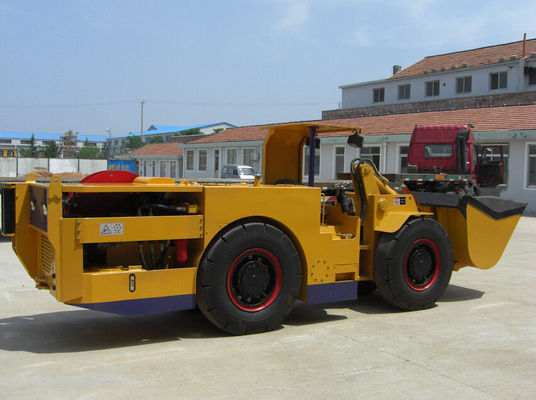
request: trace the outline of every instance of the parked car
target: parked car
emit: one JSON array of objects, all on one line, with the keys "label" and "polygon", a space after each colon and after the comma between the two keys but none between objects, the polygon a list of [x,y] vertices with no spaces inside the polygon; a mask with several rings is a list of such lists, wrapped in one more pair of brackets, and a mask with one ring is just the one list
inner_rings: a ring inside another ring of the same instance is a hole
[{"label": "parked car", "polygon": [[245,165],[227,164],[222,167],[221,174],[221,178],[227,178],[249,180],[253,180],[255,175],[254,169],[250,166]]}]

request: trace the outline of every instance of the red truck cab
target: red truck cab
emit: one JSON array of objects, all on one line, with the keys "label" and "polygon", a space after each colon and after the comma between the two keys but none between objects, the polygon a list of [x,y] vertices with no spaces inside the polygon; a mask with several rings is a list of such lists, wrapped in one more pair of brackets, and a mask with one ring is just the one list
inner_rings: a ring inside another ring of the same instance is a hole
[{"label": "red truck cab", "polygon": [[408,166],[413,166],[420,172],[447,173],[470,174],[476,179],[476,165],[477,165],[474,135],[469,125],[442,125],[440,126],[419,126],[415,127],[412,135],[408,152]]},{"label": "red truck cab", "polygon": [[[405,183],[411,190],[426,191],[469,191],[476,194],[480,193],[480,187],[494,187],[504,182],[503,157],[503,150],[501,145],[497,145],[480,147],[476,145],[471,125],[437,125],[433,126],[416,126],[412,134],[408,151],[408,174],[415,173],[421,174],[411,178],[407,176],[403,179]],[[500,156],[499,160],[492,158],[494,147],[498,148]]]}]

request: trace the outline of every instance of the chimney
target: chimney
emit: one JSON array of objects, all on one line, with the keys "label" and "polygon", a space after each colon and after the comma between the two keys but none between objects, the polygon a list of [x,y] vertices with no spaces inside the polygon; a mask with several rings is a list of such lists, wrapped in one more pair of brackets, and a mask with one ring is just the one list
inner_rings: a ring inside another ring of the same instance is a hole
[{"label": "chimney", "polygon": [[395,75],[401,71],[402,67],[399,65],[393,65],[393,75]]}]

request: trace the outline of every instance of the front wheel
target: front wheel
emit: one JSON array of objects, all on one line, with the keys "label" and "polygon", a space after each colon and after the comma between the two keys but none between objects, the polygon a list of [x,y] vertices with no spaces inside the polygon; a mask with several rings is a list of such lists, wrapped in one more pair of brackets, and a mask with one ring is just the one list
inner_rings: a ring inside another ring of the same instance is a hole
[{"label": "front wheel", "polygon": [[234,227],[219,236],[211,246],[199,267],[197,283],[197,292],[198,306],[203,313],[214,325],[232,334],[241,334],[266,331],[277,328],[290,311],[299,292],[301,284],[301,265],[297,250],[287,235],[272,225],[261,223],[246,223]]},{"label": "front wheel", "polygon": [[402,309],[413,310],[431,307],[441,297],[449,283],[451,276],[453,264],[453,255],[452,246],[447,233],[439,223],[434,220],[425,218],[411,219],[402,226],[397,232],[390,234],[382,234],[377,246],[374,258],[374,280],[379,291],[383,298],[390,303]]}]

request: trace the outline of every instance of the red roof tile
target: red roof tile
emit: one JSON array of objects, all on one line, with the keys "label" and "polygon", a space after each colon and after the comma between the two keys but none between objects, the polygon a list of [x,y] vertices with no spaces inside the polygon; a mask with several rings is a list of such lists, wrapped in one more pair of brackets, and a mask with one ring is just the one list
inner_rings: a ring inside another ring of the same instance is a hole
[{"label": "red roof tile", "polygon": [[148,144],[144,146],[133,151],[131,155],[135,156],[148,155],[178,155],[182,154],[183,149],[178,147],[178,143],[160,143],[156,144]]},{"label": "red roof tile", "polygon": [[[467,67],[475,67],[490,64],[499,63],[502,56],[506,61],[510,61],[510,57],[514,55],[518,58],[522,57],[523,45],[523,40],[515,42],[450,53],[440,55],[428,56],[391,77],[392,78],[399,78],[424,74],[425,69],[431,72],[434,67],[439,73],[443,67],[450,71],[455,64],[457,69],[462,68],[463,64],[467,62]],[[536,39],[530,39],[526,41],[526,56],[530,56],[531,52],[536,52]]]},{"label": "red roof tile", "polygon": [[[536,130],[536,105],[519,106],[497,107],[457,110],[424,112],[405,114],[400,114],[342,119],[311,121],[313,123],[321,123],[354,127],[362,127],[364,135],[399,134],[407,134],[411,133],[415,125],[463,124],[472,123],[476,132],[484,132],[510,130]],[[274,125],[265,125],[263,126],[250,126],[228,129],[219,133],[199,139],[189,143],[217,143],[243,141],[252,141],[263,140],[268,131],[268,127]],[[335,132],[331,134],[322,134],[319,136],[341,136],[341,132]]]}]

